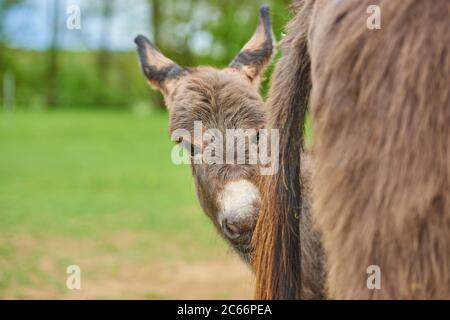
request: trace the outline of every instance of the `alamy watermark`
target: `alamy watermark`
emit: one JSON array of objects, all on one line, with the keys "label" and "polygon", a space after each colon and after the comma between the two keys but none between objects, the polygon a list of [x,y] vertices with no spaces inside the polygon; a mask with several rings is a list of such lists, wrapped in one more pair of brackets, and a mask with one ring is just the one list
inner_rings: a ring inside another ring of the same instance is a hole
[{"label": "alamy watermark", "polygon": [[81,29],[81,10],[79,6],[77,5],[68,5],[66,9],[66,13],[68,16],[66,20],[66,25],[67,29],[72,30],[77,30]]},{"label": "alamy watermark", "polygon": [[379,266],[377,265],[370,265],[369,267],[368,265],[366,272],[368,275],[366,283],[367,288],[370,290],[377,290],[381,289],[381,270]]},{"label": "alamy watermark", "polygon": [[66,273],[70,275],[66,278],[66,285],[67,289],[72,290],[80,290],[81,288],[81,268],[77,265],[69,265],[66,270]]},{"label": "alamy watermark", "polygon": [[377,5],[370,5],[369,7],[368,5],[366,12],[371,15],[367,18],[366,23],[366,27],[370,30],[377,30],[381,29],[381,8]]},{"label": "alamy watermark", "polygon": [[201,121],[195,121],[193,136],[189,130],[183,129],[178,129],[174,130],[171,136],[172,141],[179,142],[183,149],[176,146],[172,149],[171,158],[173,163],[178,164],[200,164],[215,165],[219,164],[252,165],[258,165],[261,175],[271,175],[276,174],[279,168],[279,133],[278,129],[225,129],[225,137],[221,130],[212,128],[203,131],[203,126]]}]

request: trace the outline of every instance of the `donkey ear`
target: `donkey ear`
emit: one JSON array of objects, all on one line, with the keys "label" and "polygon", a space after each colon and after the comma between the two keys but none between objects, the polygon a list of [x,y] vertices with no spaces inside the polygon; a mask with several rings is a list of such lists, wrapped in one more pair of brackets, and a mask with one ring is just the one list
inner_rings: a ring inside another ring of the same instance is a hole
[{"label": "donkey ear", "polygon": [[253,82],[258,79],[267,64],[270,61],[273,51],[274,44],[271,21],[269,9],[267,6],[261,6],[259,20],[255,33],[249,41],[248,41],[231,63],[229,67],[237,70],[243,73]]},{"label": "donkey ear", "polygon": [[144,35],[138,35],[134,40],[136,44],[141,68],[149,83],[152,87],[160,91],[165,95],[169,94],[173,86],[174,81],[187,73],[187,70],[181,67],[168,58],[163,55],[158,48],[151,43]]}]

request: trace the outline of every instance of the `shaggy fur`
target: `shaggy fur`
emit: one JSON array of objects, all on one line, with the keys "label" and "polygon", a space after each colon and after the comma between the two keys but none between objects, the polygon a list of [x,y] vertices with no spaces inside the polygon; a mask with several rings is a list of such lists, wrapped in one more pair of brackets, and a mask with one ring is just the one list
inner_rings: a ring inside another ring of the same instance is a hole
[{"label": "shaggy fur", "polygon": [[[305,10],[296,17],[288,27],[290,31],[281,44],[283,54],[274,71],[267,104],[269,113],[268,126],[280,130],[280,157],[281,165],[278,174],[267,178],[263,182],[260,214],[253,239],[254,253],[254,268],[256,272],[256,297],[262,299],[320,298],[323,294],[322,250],[317,232],[310,228],[311,220],[308,211],[301,211],[306,204],[302,203],[307,197],[302,195],[308,191],[303,188],[300,176],[303,131],[299,124],[303,124],[310,87],[310,75],[306,41],[306,32],[294,32],[295,27],[304,24],[308,17]],[[311,232],[315,241],[306,240]]]},{"label": "shaggy fur", "polygon": [[[271,181],[264,190],[269,194],[283,192],[277,201],[263,194],[261,218],[255,232],[257,288],[257,298],[287,298],[304,297],[298,270],[300,264],[298,256],[298,224],[293,218],[299,211],[302,190],[297,179],[302,140],[300,133],[309,94],[306,89],[311,85],[310,106],[313,118],[313,213],[322,233],[327,262],[327,297],[332,298],[357,299],[413,299],[450,298],[450,32],[450,2],[446,0],[424,1],[402,0],[344,0],[340,1],[308,0],[296,2],[297,14],[290,26],[285,46],[285,56],[279,63],[273,79],[269,103],[272,127],[283,127],[281,175]],[[367,7],[373,4],[381,6],[382,30],[366,29]],[[381,269],[381,290],[369,290],[366,285],[368,265],[378,265]]]}]

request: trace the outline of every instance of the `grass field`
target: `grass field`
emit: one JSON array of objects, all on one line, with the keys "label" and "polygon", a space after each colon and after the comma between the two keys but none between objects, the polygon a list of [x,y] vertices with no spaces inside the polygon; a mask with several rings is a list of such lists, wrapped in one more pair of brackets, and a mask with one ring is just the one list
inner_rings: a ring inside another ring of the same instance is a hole
[{"label": "grass field", "polygon": [[[107,111],[55,111],[51,112],[17,112],[11,116],[1,115],[0,132],[0,298],[230,298],[251,298],[252,278],[250,273],[219,237],[197,203],[189,166],[175,166],[170,159],[171,143],[168,135],[166,114],[156,112],[144,117],[132,113]],[[67,290],[66,285],[66,267],[72,264],[80,265],[82,273],[82,290]]]}]

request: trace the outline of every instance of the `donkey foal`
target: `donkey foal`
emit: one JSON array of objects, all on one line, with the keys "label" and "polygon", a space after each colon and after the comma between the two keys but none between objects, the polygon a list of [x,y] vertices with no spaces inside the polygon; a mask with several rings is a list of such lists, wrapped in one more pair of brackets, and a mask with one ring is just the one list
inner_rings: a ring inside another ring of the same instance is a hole
[{"label": "donkey foal", "polygon": [[[265,122],[264,104],[258,92],[261,75],[271,57],[273,49],[273,40],[268,7],[262,7],[258,25],[253,36],[227,68],[221,70],[209,67],[184,68],[178,65],[161,53],[148,39],[141,35],[137,36],[135,40],[138,50],[140,65],[150,85],[163,94],[169,113],[169,130],[171,135],[178,129],[186,130],[194,137],[194,122],[201,122],[203,132],[212,129],[218,130],[224,137],[226,129],[263,129]],[[250,262],[251,238],[259,210],[258,164],[209,164],[190,161],[197,194],[202,208],[214,224],[220,233],[236,250],[245,261]],[[207,147],[209,141],[194,141],[180,137],[177,142],[186,148],[193,158]],[[249,138],[249,143],[258,144],[258,135]]]}]

